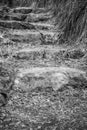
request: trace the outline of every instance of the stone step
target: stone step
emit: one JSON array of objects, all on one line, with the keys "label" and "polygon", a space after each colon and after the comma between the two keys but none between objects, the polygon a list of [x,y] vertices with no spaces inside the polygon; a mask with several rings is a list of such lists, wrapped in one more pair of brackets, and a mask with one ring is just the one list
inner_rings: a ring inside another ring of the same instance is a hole
[{"label": "stone step", "polygon": [[4,21],[9,20],[21,21],[30,22],[46,22],[50,19],[46,16],[42,17],[43,16],[39,17],[34,17],[30,15],[18,14],[7,14],[3,16],[2,14],[0,17],[1,20],[6,20]]},{"label": "stone step", "polygon": [[52,43],[54,38],[53,39],[55,32],[42,30],[38,31],[40,30],[36,31],[38,30],[30,30],[32,31],[28,30],[9,30],[9,34],[6,36],[9,38],[11,38],[9,39],[15,42],[20,42],[25,44],[28,43],[30,44],[30,42],[35,43],[37,40],[38,44],[41,44],[42,40],[41,42],[41,36],[42,38],[41,34],[43,34],[44,37],[46,42],[43,43],[43,45],[47,44],[51,44],[50,45],[54,43]]},{"label": "stone step", "polygon": [[18,7],[20,8],[15,8],[11,10],[12,12],[17,13],[28,14],[32,12],[34,10],[32,8],[26,7]]},{"label": "stone step", "polygon": [[45,16],[39,16],[41,17],[37,16],[36,17],[32,15],[23,14],[17,13],[18,14],[13,13],[11,14],[1,15],[0,18],[2,20],[12,20],[19,21],[32,22],[47,22],[49,19],[49,17]]},{"label": "stone step", "polygon": [[44,51],[52,53],[63,51],[66,51],[67,49],[68,48],[63,48],[55,46],[49,45],[51,46],[47,45],[45,46],[39,45],[41,46],[31,46],[18,50],[17,53],[22,53],[22,52],[26,53],[39,52],[43,52]]},{"label": "stone step", "polygon": [[0,27],[8,28],[15,29],[35,29],[35,26],[27,22],[23,22],[15,21],[8,21],[0,20]]},{"label": "stone step", "polygon": [[35,13],[39,13],[37,14],[42,13],[46,13],[46,9],[42,8],[38,8],[28,7],[17,7],[12,9],[11,8],[11,12],[18,13],[28,14],[32,12]]},{"label": "stone step", "polygon": [[40,22],[40,21],[44,23],[45,22],[51,19],[52,15],[51,12],[47,12],[49,13],[40,13],[38,14],[32,13],[28,15],[26,20],[29,21],[33,20],[35,22]]},{"label": "stone step", "polygon": [[[60,66],[62,67],[33,67],[35,68],[31,67],[30,67],[26,69],[19,69],[19,72],[15,81],[15,85],[16,83],[22,90],[26,91],[30,91],[34,89],[39,88],[43,89],[47,87],[51,87],[50,88],[52,87],[54,91],[58,90],[62,88],[66,85],[68,85],[71,78],[73,79],[73,77],[77,77],[78,79],[81,78],[80,76],[82,75],[82,78],[85,79],[83,80],[87,82],[86,72],[85,74],[85,72],[78,69],[71,68],[64,66]],[[72,83],[75,84],[75,83],[76,82]]]},{"label": "stone step", "polygon": [[69,56],[68,58],[67,51],[68,53],[68,48],[66,49],[67,48],[63,48],[55,46],[55,47],[51,45],[41,46],[43,45],[39,46],[39,44],[37,47],[27,46],[26,44],[26,47],[15,52],[15,55],[14,53],[13,58],[19,62],[20,61],[24,62],[24,61],[26,62],[27,61],[31,62],[30,61],[34,63],[34,62],[39,61],[37,62],[41,62],[41,61],[45,63],[45,62],[49,62],[50,64],[50,62],[57,63],[57,64],[63,62],[61,63],[65,62],[68,62],[69,60],[75,64],[84,57],[85,53],[86,52],[82,52],[84,51],[78,49],[74,51],[71,51]]},{"label": "stone step", "polygon": [[35,14],[31,15],[28,15],[26,19],[26,21],[31,22],[43,22],[43,23],[48,21],[50,18],[50,16],[38,16],[40,15],[36,16]]},{"label": "stone step", "polygon": [[[6,20],[0,20],[0,26],[5,28],[18,29],[37,29],[44,30],[48,30],[53,29],[54,26],[53,25],[38,23],[34,23],[30,22],[32,23],[26,22],[22,22],[14,20],[10,20],[4,21]],[[39,30],[37,30],[37,31],[38,31]]]},{"label": "stone step", "polygon": [[10,14],[12,15],[8,14],[4,16],[2,15],[1,14],[0,19],[5,20],[13,20],[20,21],[33,22],[46,22],[50,19],[46,16],[42,17],[34,17],[30,15],[20,14],[21,13],[17,14]]},{"label": "stone step", "polygon": [[43,73],[50,72],[56,72],[65,73],[63,72],[68,73],[72,74],[71,75],[71,77],[81,75],[81,74],[85,76],[86,76],[86,72],[75,68],[71,68],[66,66],[63,66],[59,67],[36,67],[32,68],[34,67],[24,68],[25,69],[21,68],[19,70],[18,76],[21,77],[25,76],[26,74],[33,73],[38,76],[39,75]]},{"label": "stone step", "polygon": [[46,50],[42,48],[39,48],[39,47],[35,49],[30,50],[32,49],[29,50],[25,49],[27,50],[18,51],[20,52],[15,52],[15,54],[13,54],[13,58],[17,61],[20,62],[18,61],[22,62],[20,61],[25,62],[23,61],[27,62],[25,61],[31,62],[29,61],[33,62],[37,62],[36,61],[40,62],[43,61],[41,62],[47,61],[51,62],[51,61],[55,63],[57,61],[59,61],[63,59],[63,54],[65,50],[62,50],[58,52],[57,50],[55,51],[54,49],[52,53],[51,51],[53,50]]},{"label": "stone step", "polygon": [[40,22],[36,23],[32,22],[31,24],[35,26],[37,28],[35,29],[46,30],[53,30],[54,29],[54,25],[53,25],[49,23],[42,23]]},{"label": "stone step", "polygon": [[41,21],[47,21],[50,17],[50,13],[49,12],[47,13],[43,13],[35,14],[35,12],[30,13],[28,14],[23,12],[25,12],[33,9],[25,7],[23,8],[24,7],[11,9],[7,8],[4,7],[0,9],[0,19],[7,20],[18,20],[16,21],[20,20],[18,21],[24,21],[26,18],[26,20],[31,22],[34,21],[36,22]]},{"label": "stone step", "polygon": [[3,20],[10,20],[21,21],[25,21],[27,17],[28,16],[23,14],[17,13],[18,14],[12,13],[11,14],[7,14],[3,16],[0,17],[2,21]]},{"label": "stone step", "polygon": [[9,33],[13,35],[13,36],[17,35],[15,36],[27,36],[31,34],[33,35],[37,35],[36,36],[40,34],[41,32],[43,35],[47,35],[54,36],[55,32],[56,31],[52,31],[48,30],[49,31],[43,30],[38,31],[40,30],[27,30],[23,29],[25,30],[18,29],[12,30],[13,29],[9,30]]}]

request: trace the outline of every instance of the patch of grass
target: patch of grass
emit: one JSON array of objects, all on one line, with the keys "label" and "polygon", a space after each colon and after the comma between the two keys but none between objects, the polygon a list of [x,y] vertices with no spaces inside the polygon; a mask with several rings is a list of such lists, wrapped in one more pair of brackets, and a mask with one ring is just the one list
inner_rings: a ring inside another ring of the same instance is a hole
[{"label": "patch of grass", "polygon": [[77,77],[70,77],[68,85],[72,87],[74,89],[79,90],[86,89],[87,87],[87,79],[81,75]]},{"label": "patch of grass", "polygon": [[10,69],[7,69],[9,68],[1,64],[0,65],[0,106],[5,105],[9,99],[10,95],[10,93],[13,89],[14,82],[15,78],[15,73],[13,69],[12,71],[11,67],[9,67]]}]

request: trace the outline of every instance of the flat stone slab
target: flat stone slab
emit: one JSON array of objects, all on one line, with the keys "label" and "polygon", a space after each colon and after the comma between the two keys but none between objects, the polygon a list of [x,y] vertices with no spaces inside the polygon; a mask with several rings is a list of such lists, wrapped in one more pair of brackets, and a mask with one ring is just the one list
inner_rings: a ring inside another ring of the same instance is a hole
[{"label": "flat stone slab", "polygon": [[22,8],[16,8],[12,10],[14,13],[18,13],[27,14],[31,13],[33,10],[32,8],[24,8],[20,7]]},{"label": "flat stone slab", "polygon": [[[86,77],[85,72],[82,71],[77,69],[65,67],[38,67],[32,68],[34,67],[31,67],[27,69],[20,69],[18,75],[18,77],[15,81],[16,84],[20,84],[19,85],[21,88],[22,89],[25,91],[34,89],[38,87],[42,88],[47,87],[52,87],[55,91],[62,88],[63,87],[67,85],[67,86],[70,85],[75,85],[76,83],[75,79],[73,78],[77,78],[79,80],[77,81],[79,85],[79,82],[78,82],[81,77],[82,75],[82,79],[86,82],[87,82],[87,78]],[[72,78],[72,83],[71,81],[69,85],[69,80],[70,82]]]},{"label": "flat stone slab", "polygon": [[2,20],[10,20],[21,21],[25,21],[25,20],[27,16],[27,15],[22,14],[18,13],[17,14],[13,13],[12,14],[8,14],[4,16],[1,17]]},{"label": "flat stone slab", "polygon": [[12,21],[8,21],[0,20],[0,26],[5,28],[18,29],[35,29],[34,25],[29,24],[31,23],[24,22]]}]

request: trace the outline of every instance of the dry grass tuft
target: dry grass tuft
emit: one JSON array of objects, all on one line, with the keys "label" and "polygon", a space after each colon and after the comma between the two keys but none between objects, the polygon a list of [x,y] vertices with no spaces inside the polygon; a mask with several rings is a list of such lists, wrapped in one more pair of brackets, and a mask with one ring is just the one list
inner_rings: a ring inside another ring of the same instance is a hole
[{"label": "dry grass tuft", "polygon": [[69,41],[75,41],[80,38],[82,34],[85,30],[86,29],[86,25],[87,13],[86,15],[87,7],[87,1],[85,0],[84,1],[78,0],[54,0],[53,2],[55,6],[54,7],[54,15],[53,13],[54,17],[55,15],[57,28],[58,30],[60,29],[63,33],[61,37],[60,36],[60,41],[63,41],[64,43],[64,40]]}]

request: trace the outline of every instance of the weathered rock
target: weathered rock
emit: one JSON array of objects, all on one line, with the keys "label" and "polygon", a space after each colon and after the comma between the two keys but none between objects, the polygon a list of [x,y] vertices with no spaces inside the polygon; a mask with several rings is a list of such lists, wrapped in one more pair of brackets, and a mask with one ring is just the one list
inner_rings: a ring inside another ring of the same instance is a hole
[{"label": "weathered rock", "polygon": [[25,20],[27,16],[22,14],[13,14],[9,15],[11,14],[7,14],[5,15],[0,17],[2,20],[11,20],[20,21],[24,21]]},{"label": "weathered rock", "polygon": [[32,15],[28,15],[26,19],[26,21],[31,22],[45,22],[50,18],[46,17],[41,16],[43,17],[39,16],[41,17],[38,16],[38,17],[33,16],[32,18]]},{"label": "weathered rock", "polygon": [[34,25],[29,24],[31,23],[24,22],[10,21],[5,21],[1,20],[0,22],[0,26],[6,28],[19,29],[35,29]]},{"label": "weathered rock", "polygon": [[[24,74],[21,74],[20,77],[21,78],[20,85],[21,88],[26,91],[27,90],[29,90],[34,89],[38,87],[41,88],[45,88],[52,87],[54,91],[60,90],[65,87],[66,89],[66,86],[71,86],[73,88],[77,87],[78,89],[82,88],[80,89],[86,88],[87,80],[85,76],[85,73],[75,69],[71,69],[66,67],[66,69],[62,67],[59,68],[55,67],[46,67],[48,68],[44,67],[43,68],[35,67],[37,68],[32,68],[23,70],[24,72]],[[82,78],[82,80],[80,79]],[[82,74],[82,77],[81,76]],[[24,87],[25,86],[27,87]]]},{"label": "weathered rock", "polygon": [[15,8],[13,11],[14,13],[18,13],[27,14],[31,13],[33,10],[30,8]]},{"label": "weathered rock", "polygon": [[10,14],[10,19],[13,20],[20,21],[24,21],[26,19],[27,15],[19,14],[15,15],[17,14],[12,14],[11,16]]}]

